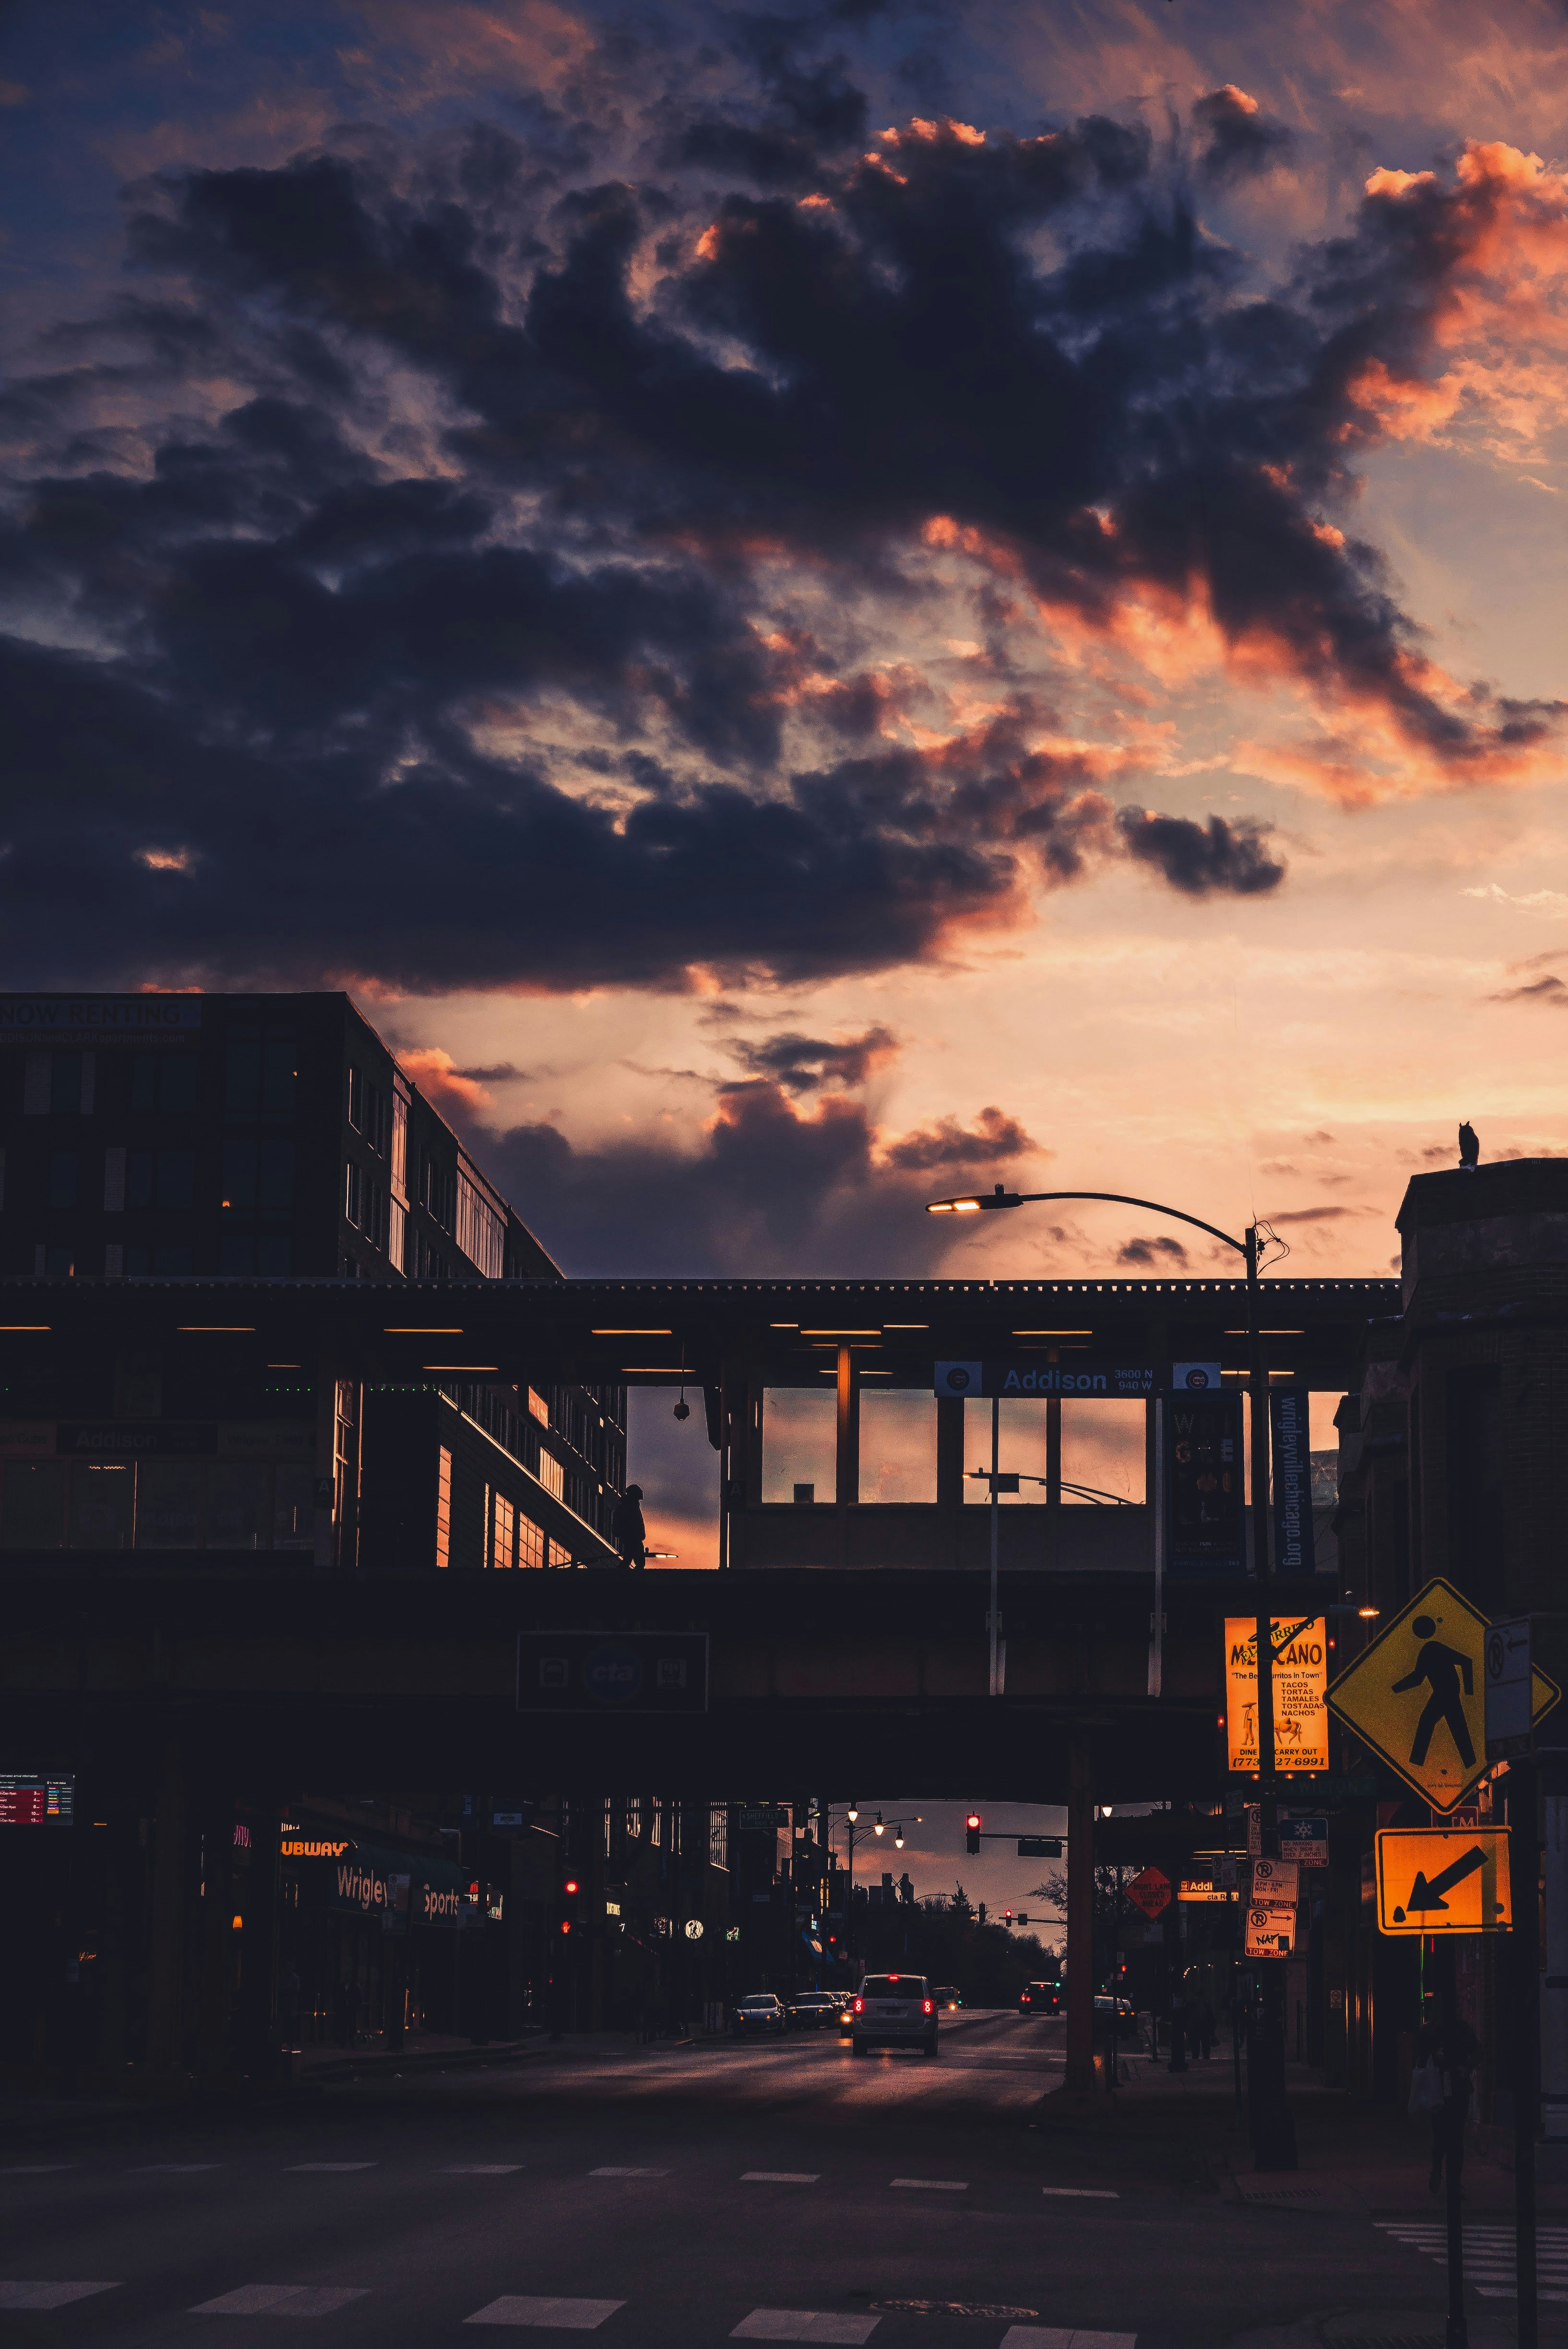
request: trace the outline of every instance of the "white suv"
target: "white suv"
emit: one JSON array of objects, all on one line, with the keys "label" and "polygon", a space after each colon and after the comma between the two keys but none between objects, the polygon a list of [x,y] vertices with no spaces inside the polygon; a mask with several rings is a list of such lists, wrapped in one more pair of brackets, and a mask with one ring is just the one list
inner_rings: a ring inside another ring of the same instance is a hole
[{"label": "white suv", "polygon": [[938,2046],[938,2023],[935,2000],[928,1979],[911,1974],[885,1973],[866,1976],[853,2002],[850,2019],[853,2054],[862,2056],[874,2045],[919,2045],[925,2054],[935,2056]]}]

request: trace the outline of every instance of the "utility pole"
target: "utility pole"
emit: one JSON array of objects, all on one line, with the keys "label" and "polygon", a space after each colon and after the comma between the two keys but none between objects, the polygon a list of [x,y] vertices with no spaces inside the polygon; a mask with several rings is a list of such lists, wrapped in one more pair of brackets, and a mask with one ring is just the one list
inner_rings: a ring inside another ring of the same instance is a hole
[{"label": "utility pole", "polygon": [[[1270,1419],[1269,1392],[1261,1327],[1258,1227],[1254,1222],[1244,1232],[1249,1361],[1251,1511],[1256,1600],[1256,1665],[1261,1837],[1263,1856],[1278,1857],[1272,1661],[1273,1588],[1269,1517]],[[1294,2170],[1298,2160],[1293,2121],[1289,2108],[1285,2079],[1285,1975],[1281,1961],[1262,1965],[1262,1989],[1249,2066],[1254,2166],[1258,2170]]]}]

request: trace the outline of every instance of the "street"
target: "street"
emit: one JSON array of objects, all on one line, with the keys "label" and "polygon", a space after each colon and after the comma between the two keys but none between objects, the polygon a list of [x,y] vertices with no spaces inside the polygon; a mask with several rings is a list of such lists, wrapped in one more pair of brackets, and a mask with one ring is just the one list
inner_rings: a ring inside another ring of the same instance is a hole
[{"label": "street", "polygon": [[576,2041],[479,2068],[345,2081],[295,2105],[15,2132],[1,2162],[0,2333],[21,2340],[148,2349],[184,2337],[187,2313],[319,2318],[331,2344],[425,2344],[468,2322],[558,2333],[602,2329],[607,2349],[684,2349],[732,2338],[876,2342],[878,2349],[1199,2349],[1346,2309],[1384,2313],[1383,2333],[1429,2339],[1438,2331],[1443,2280],[1418,2232],[1376,2223],[1407,2212],[1238,2202],[1189,2130],[1031,2127],[1042,2093],[1060,2082],[1063,2023],[984,2012],[950,2019],[936,2063],[903,2052],[855,2060],[832,2032],[764,2044],[640,2047],[628,2041]]}]

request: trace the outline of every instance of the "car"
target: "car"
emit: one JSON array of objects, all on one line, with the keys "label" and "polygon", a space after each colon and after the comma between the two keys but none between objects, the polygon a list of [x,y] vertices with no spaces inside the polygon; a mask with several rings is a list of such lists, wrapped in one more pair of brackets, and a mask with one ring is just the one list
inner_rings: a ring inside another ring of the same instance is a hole
[{"label": "car", "polygon": [[734,2009],[731,2027],[737,2035],[784,2034],[788,2027],[788,2015],[781,2001],[774,1993],[748,1994]]},{"label": "car", "polygon": [[1026,1983],[1019,1995],[1019,2010],[1020,2015],[1037,2016],[1058,2013],[1061,2010],[1061,1989],[1058,1983],[1042,1979]]},{"label": "car", "polygon": [[795,2028],[821,2028],[836,2019],[836,2003],[829,1993],[816,1992],[801,1992],[790,2002],[787,2012],[790,2023]]},{"label": "car", "polygon": [[939,2013],[959,2011],[963,2004],[960,1990],[954,1985],[938,1985],[933,1993]]},{"label": "car", "polygon": [[1130,2038],[1136,2033],[1137,2017],[1134,2002],[1125,1998],[1107,1993],[1095,1995],[1093,2002],[1093,2029],[1095,2035],[1109,2038],[1113,2031],[1117,2038]]},{"label": "car", "polygon": [[925,2054],[934,2056],[938,2051],[937,2004],[929,1981],[922,1975],[888,1972],[865,1976],[851,2010],[851,2050],[857,2057],[867,2054],[874,2045],[918,2045]]}]

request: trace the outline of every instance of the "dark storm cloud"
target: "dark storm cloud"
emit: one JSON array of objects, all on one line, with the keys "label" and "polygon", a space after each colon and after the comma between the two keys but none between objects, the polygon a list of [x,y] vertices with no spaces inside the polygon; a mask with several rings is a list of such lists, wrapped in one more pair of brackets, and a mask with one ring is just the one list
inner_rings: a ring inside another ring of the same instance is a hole
[{"label": "dark storm cloud", "polygon": [[1495,993],[1490,999],[1500,1002],[1530,1002],[1559,1008],[1568,1004],[1568,984],[1555,975],[1549,974],[1534,981]]},{"label": "dark storm cloud", "polygon": [[1130,855],[1158,872],[1170,885],[1191,896],[1205,896],[1217,891],[1242,895],[1270,891],[1283,878],[1284,866],[1268,854],[1258,827],[1250,823],[1232,824],[1214,814],[1204,823],[1134,809],[1122,809],[1117,815],[1117,828]]},{"label": "dark storm cloud", "polygon": [[698,1150],[683,1151],[647,1138],[579,1150],[551,1124],[523,1126],[484,1140],[485,1164],[517,1196],[528,1199],[530,1223],[564,1268],[577,1276],[625,1272],[658,1275],[875,1270],[914,1275],[935,1269],[951,1242],[948,1226],[924,1215],[933,1170],[955,1181],[1038,1149],[1017,1123],[995,1107],[982,1112],[972,1131],[948,1118],[934,1128],[891,1140],[880,1133],[861,1103],[836,1094],[803,1112],[779,1084],[760,1081],[727,1089]]},{"label": "dark storm cloud", "polygon": [[829,1085],[859,1086],[876,1068],[896,1055],[897,1040],[890,1030],[876,1024],[854,1038],[836,1040],[816,1039],[788,1030],[756,1043],[738,1041],[731,1047],[737,1060],[749,1072],[774,1081],[796,1096]]},{"label": "dark storm cloud", "polygon": [[1117,1250],[1116,1263],[1132,1269],[1146,1269],[1168,1276],[1185,1268],[1188,1262],[1188,1251],[1180,1242],[1165,1236],[1133,1237]]},{"label": "dark storm cloud", "polygon": [[[282,167],[171,173],[135,191],[130,248],[156,281],[133,316],[142,393],[162,369],[164,421],[135,424],[138,460],[88,461],[73,425],[18,494],[5,547],[15,580],[56,641],[7,645],[14,730],[0,820],[13,967],[33,978],[218,977],[377,978],[402,987],[678,985],[692,970],[807,978],[933,957],[966,925],[1020,918],[1032,893],[1129,858],[1188,897],[1267,893],[1284,873],[1258,824],[1113,809],[1105,789],[1131,765],[1042,745],[1062,731],[1038,694],[954,735],[930,683],[866,661],[866,613],[888,625],[932,605],[931,560],[949,556],[991,595],[1030,595],[1052,629],[1109,638],[1129,597],[1183,610],[1198,579],[1220,635],[1258,674],[1297,679],[1446,781],[1508,772],[1550,737],[1555,709],[1444,691],[1397,606],[1375,550],[1322,524],[1376,429],[1364,387],[1418,370],[1444,297],[1482,231],[1473,190],[1384,191],[1271,298],[1244,293],[1239,259],[1200,230],[1173,152],[1106,118],[1026,139],[930,119],[870,134],[841,64],[767,26],[749,35],[752,97],[683,116],[662,99],[642,180],[571,178],[576,130],[524,143],[493,129],[412,156],[379,133]],[[1222,91],[1199,109],[1206,169],[1231,171],[1269,128]],[[187,388],[224,369],[255,393],[212,426]],[[30,430],[87,392],[88,362],[26,412]],[[786,147],[766,171],[722,145],[723,127]],[[809,638],[789,607],[796,581],[836,616]]]},{"label": "dark storm cloud", "polygon": [[1289,158],[1294,143],[1288,129],[1264,114],[1255,99],[1230,83],[1197,100],[1191,113],[1201,136],[1195,160],[1200,180],[1216,186],[1267,172]]}]

